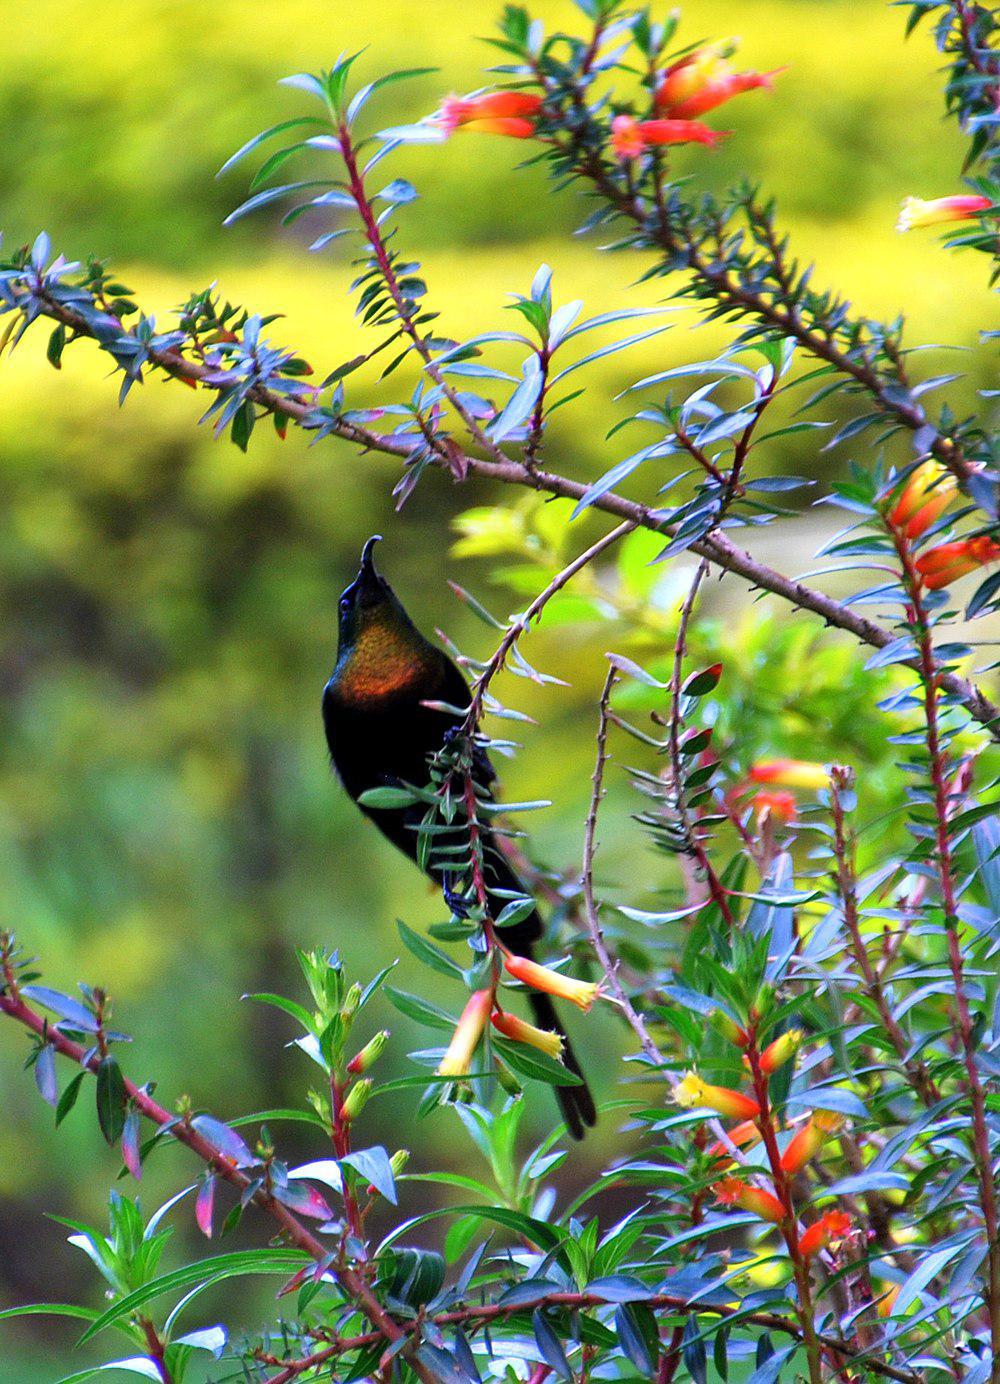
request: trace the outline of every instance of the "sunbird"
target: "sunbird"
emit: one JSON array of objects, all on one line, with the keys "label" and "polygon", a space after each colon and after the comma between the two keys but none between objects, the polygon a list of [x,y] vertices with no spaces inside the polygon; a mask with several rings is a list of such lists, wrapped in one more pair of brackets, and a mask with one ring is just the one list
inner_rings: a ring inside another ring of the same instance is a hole
[{"label": "sunbird", "polygon": [[[471,699],[469,686],[457,665],[418,631],[391,587],[375,566],[373,554],[378,534],[364,544],[359,572],[339,599],[337,662],[323,692],[322,715],[332,763],[349,797],[394,845],[419,864],[419,827],[427,808],[419,802],[398,808],[369,807],[358,801],[367,791],[381,787],[425,787],[430,779],[429,763],[462,723]],[[549,995],[533,990],[528,994],[537,1025],[558,1033],[564,1039],[563,1062],[583,1083],[555,1088],[569,1132],[578,1140],[597,1118],[593,1099]],[[529,893],[503,852],[488,822],[480,822],[483,871],[490,914],[496,918],[513,895]],[[496,931],[499,939],[510,951],[529,958],[544,929],[537,908],[526,917]],[[425,870],[442,888],[449,906],[459,913],[464,907],[456,879],[437,856]],[[474,771],[480,794],[489,791],[497,776],[486,754],[477,749]]]}]

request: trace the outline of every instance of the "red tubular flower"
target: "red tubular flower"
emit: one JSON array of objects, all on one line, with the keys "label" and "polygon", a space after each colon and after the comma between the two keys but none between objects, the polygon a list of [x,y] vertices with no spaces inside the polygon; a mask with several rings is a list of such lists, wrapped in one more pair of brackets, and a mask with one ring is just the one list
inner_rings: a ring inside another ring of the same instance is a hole
[{"label": "red tubular flower", "polygon": [[755,1100],[735,1090],[706,1083],[693,1072],[688,1072],[674,1089],[673,1095],[676,1103],[686,1108],[707,1107],[726,1117],[741,1120],[752,1119],[760,1114],[760,1107]]},{"label": "red tubular flower", "polygon": [[504,952],[504,966],[512,976],[533,988],[549,993],[573,1003],[585,1012],[589,1010],[600,993],[599,985],[578,980],[546,967],[524,957]]},{"label": "red tubular flower", "polygon": [[779,783],[791,787],[814,789],[828,787],[830,780],[829,768],[825,765],[814,762],[785,758],[768,761],[759,761],[751,767],[748,776],[749,781],[755,783]]},{"label": "red tubular flower", "polygon": [[911,541],[920,537],[943,513],[958,490],[957,478],[938,461],[927,461],[918,466],[911,474],[888,517],[889,524],[902,530]]},{"label": "red tubular flower", "polygon": [[938,545],[920,556],[915,564],[923,585],[930,590],[942,588],[977,569],[1000,559],[1000,545],[988,536],[981,535],[976,537]]},{"label": "red tubular flower", "polygon": [[962,194],[927,200],[909,196],[903,201],[896,228],[900,233],[913,229],[951,221],[972,219],[993,207],[991,199],[982,195]]},{"label": "red tubular flower", "polygon": [[533,1046],[556,1060],[561,1060],[563,1051],[564,1039],[558,1032],[542,1029],[510,1013],[498,1010],[491,1015],[491,1023],[501,1034],[515,1041]]},{"label": "red tubular flower", "polygon": [[851,1227],[850,1217],[844,1212],[833,1210],[825,1213],[804,1232],[798,1243],[798,1252],[804,1258],[810,1258],[834,1242],[844,1239]]},{"label": "red tubular flower", "polygon": [[787,790],[764,790],[756,793],[752,801],[759,825],[763,825],[764,821],[785,825],[792,823],[797,819],[797,801],[793,793]]},{"label": "red tubular flower", "polygon": [[541,96],[527,92],[508,90],[500,90],[465,98],[449,96],[442,104],[437,121],[448,136],[461,128],[482,132],[494,133],[516,138],[531,138],[535,132],[535,121],[544,100]]},{"label": "red tubular flower", "polygon": [[715,131],[697,121],[678,119],[655,119],[640,121],[629,115],[620,115],[613,118],[611,146],[617,158],[624,161],[638,157],[649,148],[688,143],[699,143],[712,147],[724,137],[724,132]]},{"label": "red tubular flower", "polygon": [[737,1206],[758,1216],[763,1220],[777,1224],[786,1218],[787,1209],[777,1196],[772,1193],[734,1177],[729,1177],[714,1185],[712,1190],[720,1204]]},{"label": "red tubular flower", "polygon": [[839,1130],[843,1124],[843,1117],[833,1112],[817,1111],[798,1131],[788,1145],[781,1157],[780,1164],[783,1171],[789,1174],[798,1173],[813,1158],[817,1155],[826,1139]]},{"label": "red tubular flower", "polygon": [[436,1071],[439,1076],[463,1077],[469,1070],[473,1056],[484,1031],[494,999],[490,990],[481,990],[473,993],[466,1005],[455,1029],[445,1055]]}]

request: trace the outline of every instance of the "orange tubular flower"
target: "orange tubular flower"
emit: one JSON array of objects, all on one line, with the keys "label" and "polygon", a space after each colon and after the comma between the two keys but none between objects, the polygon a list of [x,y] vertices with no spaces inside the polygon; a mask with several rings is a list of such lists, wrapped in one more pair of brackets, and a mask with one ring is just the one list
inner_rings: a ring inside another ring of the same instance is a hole
[{"label": "orange tubular flower", "polygon": [[765,821],[785,825],[793,823],[797,816],[797,800],[791,791],[779,790],[762,790],[755,794],[752,801],[759,825],[763,825]]},{"label": "orange tubular flower", "polygon": [[817,789],[829,786],[830,776],[828,767],[819,763],[785,758],[758,762],[752,766],[747,777],[754,783],[778,783],[793,787],[812,789]]},{"label": "orange tubular flower", "polygon": [[940,589],[981,567],[1000,560],[1000,545],[985,534],[976,537],[938,545],[920,556],[915,564],[924,586],[931,590]]},{"label": "orange tubular flower", "polygon": [[[760,1130],[754,1120],[745,1120],[727,1131],[730,1142],[739,1148],[753,1145],[761,1139]],[[723,1141],[719,1140],[710,1145],[707,1151],[708,1157],[729,1159],[729,1151]]]},{"label": "orange tubular flower", "polygon": [[503,1035],[515,1041],[533,1046],[556,1060],[561,1060],[563,1052],[564,1042],[563,1037],[557,1032],[541,1029],[514,1015],[500,1010],[491,1015],[492,1025]]},{"label": "orange tubular flower", "polygon": [[833,1242],[843,1240],[850,1230],[851,1224],[849,1216],[843,1212],[833,1210],[825,1213],[804,1232],[798,1243],[798,1252],[804,1258],[810,1258]]},{"label": "orange tubular flower", "polygon": [[678,119],[655,119],[638,121],[632,116],[623,114],[615,117],[612,122],[612,149],[618,159],[624,161],[638,157],[649,148],[688,143],[699,143],[712,147],[724,137],[724,132],[716,131],[697,121]]},{"label": "orange tubular flower", "polygon": [[798,1131],[788,1145],[781,1157],[780,1164],[783,1171],[789,1174],[796,1174],[817,1155],[826,1139],[839,1130],[843,1124],[843,1117],[833,1112],[817,1111]]},{"label": "orange tubular flower", "polygon": [[535,132],[534,119],[541,109],[543,97],[531,93],[509,90],[499,90],[468,98],[448,97],[443,103],[437,122],[449,136],[460,128],[518,138],[531,138]]},{"label": "orange tubular flower", "polygon": [[958,490],[957,478],[944,466],[937,461],[927,461],[918,466],[911,474],[896,503],[888,515],[888,521],[894,527],[902,530],[911,541],[919,538],[943,513]]},{"label": "orange tubular flower", "polygon": [[766,1075],[771,1075],[792,1058],[800,1045],[803,1037],[802,1031],[798,1029],[792,1029],[777,1038],[766,1047],[760,1058],[760,1068]]},{"label": "orange tubular flower", "polygon": [[446,1053],[437,1070],[438,1076],[463,1077],[470,1069],[472,1058],[484,1031],[492,1006],[493,998],[490,990],[481,990],[473,993],[466,1005],[455,1029]]},{"label": "orange tubular flower", "polygon": [[981,195],[965,194],[927,200],[909,196],[903,201],[896,228],[900,232],[951,221],[973,219],[992,207],[991,199]]},{"label": "orange tubular flower", "polygon": [[675,1088],[673,1094],[675,1102],[685,1108],[707,1107],[728,1118],[743,1120],[753,1119],[760,1114],[760,1107],[755,1100],[735,1090],[706,1083],[693,1072],[688,1072]]},{"label": "orange tubular flower", "polygon": [[777,1224],[786,1218],[787,1209],[777,1196],[763,1189],[747,1183],[736,1177],[729,1177],[712,1187],[717,1200],[723,1205],[737,1206],[758,1216],[763,1220]]},{"label": "orange tubular flower", "polygon": [[510,975],[531,987],[569,1001],[585,1012],[589,1011],[600,992],[600,987],[595,984],[578,980],[541,965],[520,955],[504,952],[504,965]]}]

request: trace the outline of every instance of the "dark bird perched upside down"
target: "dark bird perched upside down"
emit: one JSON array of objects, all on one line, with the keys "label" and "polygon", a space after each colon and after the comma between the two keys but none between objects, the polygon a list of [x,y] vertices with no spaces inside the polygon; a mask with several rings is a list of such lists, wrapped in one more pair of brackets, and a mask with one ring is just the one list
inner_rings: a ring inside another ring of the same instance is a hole
[{"label": "dark bird perched upside down", "polygon": [[[459,709],[469,706],[470,690],[457,665],[418,632],[390,586],[375,568],[372,553],[375,536],[364,545],[359,573],[340,598],[337,663],[323,693],[323,720],[332,761],[349,796],[356,802],[366,792],[379,787],[425,786],[429,779],[429,762],[462,723],[462,715],[427,706],[428,701]],[[487,824],[481,824],[480,843],[489,912],[496,918],[513,894],[527,893]],[[387,838],[417,863],[420,826],[426,807],[416,802],[403,808],[360,807]],[[597,1117],[592,1097],[586,1084],[556,1088],[563,1114],[572,1135],[578,1139]],[[512,926],[496,929],[499,941],[513,953],[530,958],[543,929],[536,909]],[[583,1075],[548,994],[530,990],[530,1000],[537,1024],[560,1034],[565,1040],[563,1059],[570,1071]],[[443,865],[431,863],[426,870],[445,890],[450,903],[454,900],[453,882]],[[475,770],[480,789],[489,787],[496,775],[483,753]]]}]

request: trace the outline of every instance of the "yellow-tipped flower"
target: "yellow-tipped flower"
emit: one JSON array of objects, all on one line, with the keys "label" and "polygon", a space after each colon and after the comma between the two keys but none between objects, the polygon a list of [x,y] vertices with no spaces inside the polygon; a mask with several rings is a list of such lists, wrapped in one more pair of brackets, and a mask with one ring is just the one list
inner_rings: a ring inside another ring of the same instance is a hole
[{"label": "yellow-tipped flower", "polygon": [[751,767],[748,777],[752,783],[778,783],[791,787],[810,789],[828,788],[830,780],[829,767],[819,763],[786,758],[767,761],[760,761]]},{"label": "yellow-tipped flower", "polygon": [[917,467],[911,474],[888,517],[890,523],[897,529],[902,529],[910,540],[918,539],[943,513],[958,490],[957,478],[938,461],[926,461]]},{"label": "yellow-tipped flower", "polygon": [[765,1048],[760,1058],[760,1068],[766,1075],[771,1075],[793,1057],[802,1042],[803,1034],[800,1029],[792,1029],[777,1038]]},{"label": "yellow-tipped flower", "polygon": [[554,1031],[542,1029],[508,1012],[498,1011],[491,1014],[491,1021],[494,1028],[503,1035],[515,1041],[533,1046],[556,1060],[562,1060],[564,1041],[562,1035]]},{"label": "yellow-tipped flower", "polygon": [[743,1120],[753,1119],[760,1114],[760,1107],[755,1100],[735,1090],[706,1083],[693,1072],[688,1072],[674,1089],[673,1095],[675,1102],[685,1108],[707,1107],[728,1118]]},{"label": "yellow-tipped flower", "polygon": [[482,1036],[491,1011],[493,999],[491,990],[481,990],[473,993],[466,1005],[452,1036],[449,1046],[437,1070],[438,1076],[461,1077],[469,1072],[473,1056]]},{"label": "yellow-tipped flower", "polygon": [[781,1169],[789,1174],[795,1174],[817,1155],[825,1141],[843,1126],[843,1117],[833,1112],[817,1111],[811,1117],[798,1131],[786,1148],[781,1158]]},{"label": "yellow-tipped flower", "polygon": [[897,223],[896,229],[901,232],[951,221],[973,219],[992,206],[991,200],[986,196],[971,194],[961,194],[933,199],[925,199],[909,196],[903,202]]},{"label": "yellow-tipped flower", "polygon": [[548,993],[571,1002],[585,1012],[589,1011],[600,992],[600,987],[596,984],[575,979],[521,956],[504,952],[504,965],[510,975],[532,988]]}]

